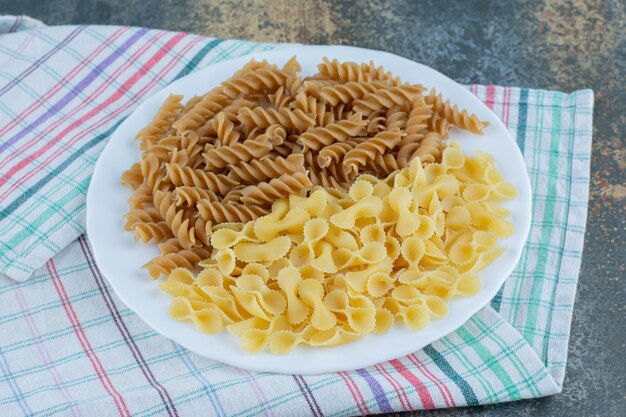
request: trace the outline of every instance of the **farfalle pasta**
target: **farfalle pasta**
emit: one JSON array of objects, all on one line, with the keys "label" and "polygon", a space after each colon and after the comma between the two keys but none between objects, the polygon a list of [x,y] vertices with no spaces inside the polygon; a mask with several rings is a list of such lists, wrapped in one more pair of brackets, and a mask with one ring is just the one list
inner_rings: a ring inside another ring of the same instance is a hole
[{"label": "farfalle pasta", "polygon": [[[423,328],[432,320],[446,315],[450,298],[475,294],[481,288],[478,273],[505,252],[497,240],[510,236],[514,230],[507,211],[496,203],[516,196],[515,187],[503,178],[488,155],[478,152],[472,157],[465,155],[455,142],[444,150],[440,161],[423,166],[419,158],[384,178],[362,173],[345,192],[315,186],[307,195],[291,194],[274,200],[268,213],[244,223],[224,223],[215,229],[209,240],[213,248],[209,258],[200,262],[202,270],[195,276],[188,260],[197,253],[183,248],[183,268],[174,269],[160,287],[174,297],[169,311],[173,318],[191,322],[207,334],[227,331],[239,338],[242,349],[252,353],[267,349],[276,354],[286,354],[298,346],[327,347],[348,343],[366,335],[385,333],[396,323],[415,330]],[[144,215],[128,215],[131,224],[144,218],[150,222],[158,214],[151,211]],[[174,255],[163,255],[167,264]],[[169,267],[155,264],[153,270]]]}]

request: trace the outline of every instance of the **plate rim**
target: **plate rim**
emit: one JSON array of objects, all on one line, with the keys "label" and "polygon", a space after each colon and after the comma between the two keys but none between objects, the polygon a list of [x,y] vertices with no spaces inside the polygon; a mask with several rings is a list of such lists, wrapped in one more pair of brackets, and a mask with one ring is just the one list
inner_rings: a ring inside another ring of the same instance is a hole
[{"label": "plate rim", "polygon": [[[377,356],[374,361],[365,360],[340,369],[322,364],[310,371],[299,369],[294,371],[302,375],[315,375],[329,372],[348,371],[362,368],[408,355],[452,333],[461,327],[479,311],[487,306],[504,284],[521,259],[521,255],[529,234],[532,220],[532,187],[522,153],[511,134],[500,118],[476,96],[459,83],[433,68],[392,53],[364,48],[339,45],[300,45],[257,52],[211,64],[201,70],[195,71],[170,83],[142,100],[139,104],[112,133],[96,162],[87,194],[86,203],[86,231],[88,238],[94,230],[94,210],[89,208],[95,206],[95,178],[102,173],[104,162],[102,157],[110,147],[114,137],[124,130],[126,124],[150,102],[155,100],[169,90],[184,82],[186,78],[202,72],[209,72],[216,66],[234,61],[247,61],[253,58],[270,56],[274,54],[284,54],[293,51],[295,55],[306,53],[302,50],[314,48],[327,48],[329,57],[333,55],[332,50],[349,50],[380,54],[403,60],[412,65],[417,65],[442,77],[459,89],[467,92],[473,104],[491,113],[499,128],[504,131],[515,146],[516,151],[512,157],[521,160],[525,175],[521,179],[528,191],[530,199],[519,202],[524,206],[523,211],[527,213],[527,221],[521,225],[516,224],[516,228],[522,228],[522,237],[519,252],[505,273],[499,274],[500,278],[498,285],[493,287],[484,297],[487,301],[476,303],[466,310],[467,315],[454,324],[450,330],[426,341],[416,348],[412,346],[405,348],[399,354],[397,350],[390,354]],[[185,348],[203,357],[241,368],[261,372],[272,372],[282,374],[293,374],[293,372],[276,369],[270,369],[261,362],[257,365],[221,357],[211,356],[190,346],[180,337],[163,328],[140,312],[127,292],[121,291],[117,280],[109,278],[100,256],[101,252],[95,247],[100,245],[89,239],[92,248],[95,262],[102,274],[107,280],[121,301],[136,314],[151,328],[161,335],[175,342]],[[244,357],[254,357],[254,354],[244,353]]]}]

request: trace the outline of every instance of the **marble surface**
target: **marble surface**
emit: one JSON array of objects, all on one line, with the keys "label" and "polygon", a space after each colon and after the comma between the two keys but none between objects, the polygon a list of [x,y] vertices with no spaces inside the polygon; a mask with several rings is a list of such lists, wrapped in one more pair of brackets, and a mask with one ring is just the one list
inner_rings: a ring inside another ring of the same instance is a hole
[{"label": "marble surface", "polygon": [[595,93],[592,169],[589,213],[581,273],[573,318],[569,357],[563,393],[547,398],[462,409],[396,414],[404,416],[501,416],[611,416],[626,415],[626,285],[624,280],[626,264],[626,138],[626,6],[624,1],[543,0],[498,1],[479,0],[463,1],[344,1],[198,0],[53,0],[0,0],[0,14],[26,14],[50,24],[106,24],[143,26],[215,36],[273,42],[298,42],[312,44],[344,44],[389,51],[426,64],[461,82],[520,86],[568,91],[591,87]]}]

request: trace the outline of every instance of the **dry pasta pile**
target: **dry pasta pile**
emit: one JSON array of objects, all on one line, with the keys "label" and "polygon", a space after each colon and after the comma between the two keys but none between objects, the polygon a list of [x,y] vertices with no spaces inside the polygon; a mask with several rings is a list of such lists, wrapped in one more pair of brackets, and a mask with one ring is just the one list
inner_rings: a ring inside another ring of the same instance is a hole
[{"label": "dry pasta pile", "polygon": [[506,218],[509,212],[493,202],[514,197],[517,189],[501,177],[489,155],[479,152],[469,159],[455,143],[444,150],[441,162],[423,165],[418,157],[410,165],[383,179],[367,174],[360,175],[346,193],[316,186],[307,197],[293,195],[274,201],[270,213],[243,224],[223,224],[211,236],[214,255],[200,264],[204,268],[196,277],[189,269],[177,268],[160,287],[174,297],[169,312],[176,319],[193,321],[203,332],[216,333],[226,329],[240,338],[241,347],[249,353],[267,349],[276,354],[285,354],[299,345],[317,347],[343,344],[368,334],[384,333],[398,320],[412,329],[422,328],[434,317],[446,316],[448,299],[454,296],[474,294],[481,285],[476,273],[494,261],[505,249],[497,246],[498,239],[510,236],[515,228]]},{"label": "dry pasta pile", "polygon": [[294,57],[281,68],[266,62],[251,61],[229,79],[201,97],[194,97],[183,105],[181,96],[171,95],[164,103],[150,124],[137,135],[142,153],[140,160],[122,175],[122,182],[133,189],[124,229],[135,232],[137,240],[158,242],[161,254],[144,266],[153,278],[168,274],[176,267],[192,268],[212,254],[210,238],[216,226],[225,223],[243,223],[267,214],[275,200],[293,195],[306,195],[314,185],[346,191],[359,174],[367,173],[381,178],[407,166],[417,156],[424,163],[439,162],[448,128],[453,126],[481,134],[485,123],[452,105],[433,90],[427,94],[422,86],[403,83],[372,63],[364,64],[323,60],[316,75],[304,78],[299,76],[300,66]]}]

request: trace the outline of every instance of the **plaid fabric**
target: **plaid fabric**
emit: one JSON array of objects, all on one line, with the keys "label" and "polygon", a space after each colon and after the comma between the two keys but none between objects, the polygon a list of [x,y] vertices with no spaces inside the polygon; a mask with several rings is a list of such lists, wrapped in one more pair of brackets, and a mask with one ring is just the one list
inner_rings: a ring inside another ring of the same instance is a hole
[{"label": "plaid fabric", "polygon": [[[493,301],[456,332],[409,356],[361,370],[304,377],[248,372],[200,357],[153,332],[117,298],[94,264],[92,250],[83,234],[85,195],[93,166],[109,135],[138,102],[174,79],[217,61],[278,46],[127,27],[76,26],[47,28],[0,36],[0,271],[7,276],[0,278],[0,408],[3,416],[34,415],[141,415],[191,416],[196,415],[341,416],[483,404],[550,395],[560,391],[564,375],[568,338],[586,221],[593,98],[591,90],[566,93],[492,86],[470,86],[471,91],[495,111],[509,127],[524,155],[531,178],[534,195],[532,228],[520,263]],[[0,28],[10,32],[17,18],[0,18]]]}]

